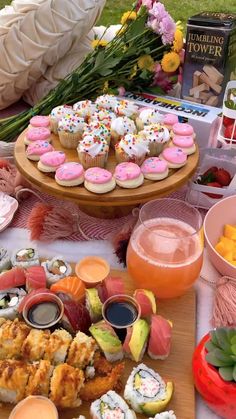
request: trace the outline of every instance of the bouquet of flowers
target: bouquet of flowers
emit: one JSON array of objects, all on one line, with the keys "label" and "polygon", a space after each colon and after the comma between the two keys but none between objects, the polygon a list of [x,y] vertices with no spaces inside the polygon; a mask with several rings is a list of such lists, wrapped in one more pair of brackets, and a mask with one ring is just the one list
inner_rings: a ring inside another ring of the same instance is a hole
[{"label": "bouquet of flowers", "polygon": [[181,65],[183,53],[183,35],[181,30],[165,9],[163,4],[155,0],[138,0],[134,5],[132,10],[125,13],[120,21],[122,25],[113,39],[108,43],[102,38],[93,40],[93,50],[85,59],[82,64],[63,80],[32,108],[16,116],[0,120],[0,141],[8,142],[13,140],[16,136],[26,128],[31,117],[38,114],[45,115],[49,114],[54,107],[63,104],[71,104],[86,98],[92,99],[102,93],[108,93],[121,94],[126,90],[137,92],[143,91],[161,94],[169,91],[181,76]]}]

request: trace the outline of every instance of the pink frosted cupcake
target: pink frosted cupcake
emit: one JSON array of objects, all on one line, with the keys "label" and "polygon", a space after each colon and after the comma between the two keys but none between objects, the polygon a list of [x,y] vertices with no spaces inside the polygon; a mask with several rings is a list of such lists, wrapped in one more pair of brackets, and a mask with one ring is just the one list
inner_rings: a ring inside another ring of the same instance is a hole
[{"label": "pink frosted cupcake", "polygon": [[136,134],[137,130],[134,121],[127,117],[119,117],[115,119],[114,119],[111,124],[111,144],[113,147],[127,134]]},{"label": "pink frosted cupcake", "polygon": [[169,113],[168,113],[164,115],[163,124],[170,130],[171,130],[174,124],[178,123],[178,119],[177,115]]},{"label": "pink frosted cupcake", "polygon": [[31,143],[38,141],[46,141],[51,142],[51,134],[49,129],[44,127],[33,127],[27,129],[26,134],[24,139],[24,143],[25,145],[29,145]]},{"label": "pink frosted cupcake", "polygon": [[164,125],[160,124],[152,124],[154,125],[145,126],[143,131],[139,132],[140,137],[144,138],[148,143],[150,152],[149,155],[150,157],[159,155],[170,140],[170,135],[169,131]]},{"label": "pink frosted cupcake", "polygon": [[194,154],[196,150],[196,146],[192,136],[176,136],[178,135],[174,136],[170,145],[175,146],[181,149],[188,155]]},{"label": "pink frosted cupcake", "polygon": [[137,118],[139,109],[137,105],[136,106],[133,102],[126,100],[121,100],[114,109],[114,111],[118,117],[120,116],[122,117],[126,116],[127,117],[134,120]]},{"label": "pink frosted cupcake", "polygon": [[50,126],[51,130],[54,134],[58,134],[58,123],[63,116],[69,115],[74,116],[75,114],[72,107],[70,106],[65,105],[62,105],[58,106],[53,109],[52,110],[49,117],[50,121]]},{"label": "pink frosted cupcake", "polygon": [[41,156],[46,153],[49,152],[54,151],[54,149],[51,144],[47,141],[37,141],[32,143],[27,147],[26,154],[27,158],[30,160],[35,161],[39,161]]},{"label": "pink frosted cupcake", "polygon": [[29,128],[36,127],[44,127],[50,129],[50,120],[48,116],[36,115],[30,119],[30,123]]},{"label": "pink frosted cupcake", "polygon": [[156,181],[161,180],[167,177],[168,177],[169,170],[168,167],[167,162],[157,157],[150,157],[144,161],[141,167],[141,170],[143,174],[146,179]]},{"label": "pink frosted cupcake", "polygon": [[114,177],[116,181],[117,185],[118,185],[123,188],[133,189],[138,187],[142,185],[144,180],[144,177],[139,166],[137,164],[130,162],[125,162],[117,165],[115,169]]},{"label": "pink frosted cupcake", "polygon": [[89,123],[84,131],[83,138],[87,135],[92,135],[95,137],[100,138],[104,138],[106,141],[108,145],[110,145],[111,137],[111,132],[109,128],[104,124],[98,121],[93,121]]},{"label": "pink frosted cupcake", "polygon": [[86,121],[87,123],[89,119],[98,109],[96,105],[96,104],[89,100],[84,100],[78,102],[73,105],[73,109],[78,116],[85,119]]},{"label": "pink frosted cupcake", "polygon": [[83,183],[84,179],[84,170],[81,164],[74,162],[69,162],[63,164],[56,170],[55,179],[58,184],[62,186],[72,187],[73,186],[77,186]]},{"label": "pink frosted cupcake", "polygon": [[83,118],[75,117],[77,116],[65,115],[58,123],[58,133],[60,142],[63,147],[67,149],[76,149],[80,140],[82,139],[82,135],[84,131],[84,130],[87,126]]},{"label": "pink frosted cupcake", "polygon": [[66,157],[64,152],[60,151],[52,151],[42,155],[38,163],[38,169],[43,172],[47,173],[54,172],[65,162]]},{"label": "pink frosted cupcake", "polygon": [[116,158],[118,162],[118,163],[125,162],[132,162],[141,165],[145,159],[149,151],[148,143],[137,135],[131,134],[127,134],[116,144],[115,149]]},{"label": "pink frosted cupcake", "polygon": [[153,124],[157,124],[163,122],[163,116],[158,110],[151,108],[142,108],[136,120],[136,123],[138,130],[143,130],[145,126]]},{"label": "pink frosted cupcake", "polygon": [[101,194],[106,193],[111,191],[115,188],[116,184],[115,180],[111,173],[107,170],[99,167],[92,167],[94,168],[89,168],[85,173],[85,181],[84,185],[86,189],[94,193]]},{"label": "pink frosted cupcake", "polygon": [[107,161],[109,149],[109,147],[105,139],[103,138],[94,137],[92,134],[84,136],[82,141],[79,142],[77,150],[80,162],[86,170],[91,167],[104,167]]},{"label": "pink frosted cupcake", "polygon": [[169,168],[177,169],[183,167],[187,162],[187,156],[185,152],[181,149],[177,147],[167,147],[169,148],[165,148],[160,156],[160,158],[166,161]]}]

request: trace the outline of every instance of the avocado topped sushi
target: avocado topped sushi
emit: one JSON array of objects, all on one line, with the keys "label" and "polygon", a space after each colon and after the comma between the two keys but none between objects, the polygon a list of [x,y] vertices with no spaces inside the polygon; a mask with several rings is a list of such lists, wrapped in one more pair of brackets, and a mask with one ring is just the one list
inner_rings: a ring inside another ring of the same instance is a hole
[{"label": "avocado topped sushi", "polygon": [[103,351],[106,358],[109,362],[114,362],[123,359],[123,353],[121,341],[120,341],[113,328],[109,324],[104,321],[101,321],[92,325],[89,329],[91,334],[96,341],[101,350]]}]

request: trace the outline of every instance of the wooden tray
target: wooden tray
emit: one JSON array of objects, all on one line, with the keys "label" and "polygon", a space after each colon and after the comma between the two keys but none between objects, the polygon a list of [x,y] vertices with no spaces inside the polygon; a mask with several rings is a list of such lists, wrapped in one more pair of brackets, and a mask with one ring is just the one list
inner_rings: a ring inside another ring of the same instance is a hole
[{"label": "wooden tray", "polygon": [[[173,322],[173,338],[171,354],[165,361],[155,361],[145,356],[142,362],[146,363],[150,367],[154,369],[166,380],[173,380],[175,387],[174,395],[168,409],[173,409],[178,419],[195,419],[195,397],[191,369],[191,364],[192,356],[195,345],[195,292],[193,288],[184,296],[176,299],[159,301],[157,304],[158,313],[169,319]],[[71,419],[83,414],[87,419],[90,417],[89,413],[90,403],[84,402],[79,408],[61,411],[59,415],[59,419]],[[131,279],[126,271],[121,271],[113,270],[111,275],[120,276],[124,279],[127,293],[132,294],[135,288]],[[124,385],[132,369],[137,364],[130,360],[126,360],[126,366],[122,381]],[[8,405],[3,405],[0,408],[0,419],[8,419],[12,407]],[[144,416],[139,416],[144,419]]]},{"label": "wooden tray", "polygon": [[[70,200],[76,202],[86,212],[92,215],[104,218],[115,218],[127,214],[133,208],[139,204],[157,198],[165,196],[176,190],[188,181],[194,173],[197,167],[199,159],[199,153],[198,148],[194,154],[188,157],[187,163],[183,168],[176,170],[171,170],[169,177],[161,181],[156,182],[145,180],[144,184],[140,187],[135,189],[123,189],[118,186],[112,191],[108,193],[99,195],[89,192],[82,186],[69,188],[60,186],[56,183],[52,174],[48,175],[41,172],[37,169],[37,163],[28,160],[26,156],[24,142],[25,130],[17,140],[15,147],[15,161],[18,169],[23,176],[36,188],[41,191],[55,196],[61,199]],[[52,135],[52,144],[55,149],[65,151],[68,161],[78,161],[78,155],[76,150],[65,150],[60,144],[58,136]],[[111,149],[107,165],[107,169],[113,172],[117,163],[115,159],[114,151]]]}]

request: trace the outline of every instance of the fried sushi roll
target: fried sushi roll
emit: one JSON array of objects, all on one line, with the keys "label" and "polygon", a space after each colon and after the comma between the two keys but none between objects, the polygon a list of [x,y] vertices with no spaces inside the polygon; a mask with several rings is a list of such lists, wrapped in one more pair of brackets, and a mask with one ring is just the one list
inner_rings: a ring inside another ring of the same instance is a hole
[{"label": "fried sushi roll", "polygon": [[62,364],[55,367],[53,373],[51,380],[50,389],[50,398],[55,404],[57,406],[61,408],[71,408],[80,406],[81,402],[79,395],[79,393],[84,383],[84,374],[82,370],[73,367],[67,364]]},{"label": "fried sushi roll", "polygon": [[69,349],[68,356],[66,362],[74,367],[80,368],[84,368],[90,364],[93,360],[95,352],[97,348],[96,341],[92,338],[81,332],[78,332],[72,342]]},{"label": "fried sushi roll", "polygon": [[0,362],[0,401],[6,403],[13,403],[15,404],[22,400],[25,396],[25,390],[30,372],[27,364],[23,362],[14,360],[5,360]]},{"label": "fried sushi roll", "polygon": [[50,331],[49,330],[45,330],[31,329],[30,332],[27,337],[22,346],[21,351],[21,355],[24,360],[33,361],[37,361],[43,359],[49,340],[50,335]]},{"label": "fried sushi roll", "polygon": [[69,348],[72,341],[72,336],[66,330],[62,329],[57,329],[59,330],[56,330],[51,334],[48,342],[46,348],[44,355],[44,359],[49,361],[53,364],[56,365],[60,363],[64,363],[67,356],[67,353]]},{"label": "fried sushi roll", "polygon": [[7,359],[5,358],[11,359],[15,358],[20,359],[21,357],[21,352],[22,346],[30,332],[31,329],[23,322],[20,322],[17,318],[13,321],[8,320],[3,322],[1,319],[0,334],[0,359]]},{"label": "fried sushi roll", "polygon": [[25,393],[25,397],[29,396],[30,395],[38,395],[48,397],[49,393],[50,385],[50,379],[53,372],[53,365],[52,367],[49,361],[47,361],[43,360],[38,363],[35,363],[30,366],[30,373]]}]

